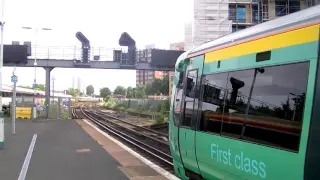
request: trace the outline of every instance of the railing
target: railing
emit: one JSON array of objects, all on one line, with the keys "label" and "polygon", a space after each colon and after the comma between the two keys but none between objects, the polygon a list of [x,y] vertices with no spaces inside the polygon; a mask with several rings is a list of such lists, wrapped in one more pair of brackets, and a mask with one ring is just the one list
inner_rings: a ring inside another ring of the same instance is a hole
[{"label": "railing", "polygon": [[[31,56],[27,57],[30,59],[34,59],[35,57],[38,59],[49,59],[68,60],[73,60],[75,59],[80,60],[82,55],[82,50],[81,46],[68,46],[64,47],[54,46],[32,46],[31,49]],[[112,61],[113,55],[113,50],[120,50],[125,51],[125,49],[119,48],[92,47],[91,46],[90,53],[90,58],[88,59],[93,60],[95,56],[99,56],[99,60],[102,61]]]},{"label": "railing", "polygon": [[[67,60],[81,60],[82,58],[82,47],[80,46],[67,46],[63,47],[57,46],[32,46],[31,49],[31,56],[27,57],[30,59],[44,59]],[[128,53],[126,48],[115,48],[95,47],[91,47],[90,50],[89,55],[90,53],[89,60],[91,61],[95,59],[98,55],[98,60],[101,61],[113,61],[114,51],[115,50],[121,50],[123,54],[124,53]],[[137,49],[136,52],[136,61],[139,62],[151,62],[151,51],[144,49]],[[123,56],[121,61],[126,62],[126,54],[121,55]]]}]

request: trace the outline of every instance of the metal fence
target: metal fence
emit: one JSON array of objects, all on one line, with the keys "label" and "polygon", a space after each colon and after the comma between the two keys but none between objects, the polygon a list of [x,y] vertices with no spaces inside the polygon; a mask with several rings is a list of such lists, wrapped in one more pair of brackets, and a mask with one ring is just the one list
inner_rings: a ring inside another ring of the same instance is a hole
[{"label": "metal fence", "polygon": [[[72,118],[71,109],[71,99],[69,98],[55,97],[50,97],[50,102],[48,107],[45,102],[45,97],[40,97],[42,98],[36,98],[35,100],[37,104],[37,114],[36,119],[70,119]],[[34,107],[34,100],[33,96],[18,96],[17,99],[16,103],[16,107],[30,107],[30,108]],[[34,115],[32,110],[31,119],[33,119]],[[10,108],[12,112],[11,105],[10,107]]]},{"label": "metal fence", "polygon": [[144,108],[145,107],[149,105],[150,106],[150,110],[152,111],[156,111],[157,106],[162,105],[164,105],[162,104],[166,102],[169,100],[156,100],[145,99],[141,100],[130,100],[130,102],[129,104],[129,100],[119,100],[115,101],[119,104],[122,104],[128,106],[129,108],[133,108],[136,109],[140,106]]}]

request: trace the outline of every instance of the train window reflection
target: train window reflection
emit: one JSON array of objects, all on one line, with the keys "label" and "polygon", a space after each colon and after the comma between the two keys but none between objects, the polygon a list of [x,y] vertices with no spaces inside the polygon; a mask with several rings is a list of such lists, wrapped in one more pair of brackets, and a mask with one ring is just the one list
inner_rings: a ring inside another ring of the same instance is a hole
[{"label": "train window reflection", "polygon": [[176,90],[175,97],[175,101],[173,102],[174,104],[174,122],[175,126],[178,126],[180,123],[180,110],[181,106],[182,96],[183,89],[179,87],[177,87]]},{"label": "train window reflection", "polygon": [[223,73],[219,74],[209,75],[203,77],[202,84],[203,93],[201,109],[200,121],[200,125],[199,130],[202,131],[214,133],[220,133],[221,129],[222,116],[223,112],[223,106],[225,98],[225,94],[226,92],[225,90],[227,82],[228,73]]},{"label": "train window reflection", "polygon": [[228,76],[227,85],[227,95],[226,102],[224,108],[224,112],[222,129],[223,135],[235,137],[239,137],[241,135],[246,109],[248,99],[252,82],[254,70],[243,70],[241,71],[230,72]]},{"label": "train window reflection", "polygon": [[197,79],[197,75],[198,71],[196,70],[190,70],[188,72],[185,96],[184,111],[184,117],[181,124],[183,126],[191,127],[191,123],[194,116],[193,110],[194,106],[195,95],[198,93],[196,93]]},{"label": "train window reflection", "polygon": [[270,146],[297,151],[299,148],[305,102],[305,96],[308,79],[309,63],[305,62],[286,65],[274,66],[216,74],[208,75],[204,76],[202,83],[202,91],[201,118],[199,129],[201,131],[219,133],[223,136],[227,136]]},{"label": "train window reflection", "polygon": [[269,145],[298,151],[300,139],[305,101],[305,95],[307,86],[308,78],[309,63],[305,62],[306,63],[299,63],[287,65],[268,67],[263,68],[263,72],[256,72],[256,78],[253,87],[248,114],[246,120],[246,125],[244,129],[243,136],[249,140]]}]

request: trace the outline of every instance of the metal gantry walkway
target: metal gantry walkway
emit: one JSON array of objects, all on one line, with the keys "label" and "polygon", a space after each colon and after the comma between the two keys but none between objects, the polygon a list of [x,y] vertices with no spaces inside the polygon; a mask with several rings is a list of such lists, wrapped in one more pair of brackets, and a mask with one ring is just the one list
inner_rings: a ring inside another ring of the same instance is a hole
[{"label": "metal gantry walkway", "polygon": [[[26,54],[32,55],[23,63],[16,63],[14,58],[6,61],[4,60],[4,66],[33,67],[35,67],[35,60],[36,62],[36,67],[41,67],[45,69],[46,73],[46,83],[45,81],[46,89],[45,94],[46,98],[46,102],[45,106],[50,110],[50,73],[53,68],[81,68],[104,69],[121,69],[161,71],[174,71],[174,67],[177,57],[184,52],[183,51],[149,50],[133,51],[136,53],[133,61],[128,61],[127,54],[123,49],[107,48],[97,48],[91,47],[87,54],[88,56],[86,60],[83,60],[83,48],[75,46],[73,47],[55,47],[29,46],[27,51],[30,51]],[[48,118],[50,112],[46,111],[46,117]],[[14,54],[14,50],[10,50],[9,54]]]}]

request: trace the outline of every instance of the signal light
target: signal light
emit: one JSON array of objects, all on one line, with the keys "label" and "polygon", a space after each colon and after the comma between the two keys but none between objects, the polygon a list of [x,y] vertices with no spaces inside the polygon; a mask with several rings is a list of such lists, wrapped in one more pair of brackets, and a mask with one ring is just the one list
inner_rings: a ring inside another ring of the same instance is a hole
[{"label": "signal light", "polygon": [[134,39],[126,32],[123,32],[120,37],[119,41],[119,45],[122,46],[126,46],[128,47],[128,51],[126,60],[122,60],[122,64],[131,65],[135,65],[136,63],[136,43]]},{"label": "signal light", "polygon": [[90,47],[90,41],[82,34],[84,33],[78,32],[76,34],[77,39],[81,42],[83,46],[88,47]]},{"label": "signal light", "polygon": [[135,46],[135,42],[131,36],[126,32],[123,32],[120,37],[119,41],[119,45],[122,46],[129,46],[127,47],[131,46]]},{"label": "signal light", "polygon": [[84,33],[78,32],[76,34],[77,39],[82,43],[82,58],[83,62],[87,63],[89,61],[90,53],[90,41],[82,34]]}]

